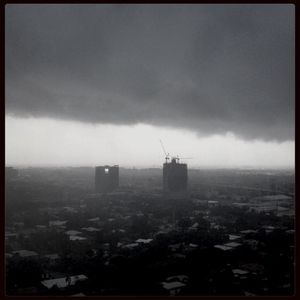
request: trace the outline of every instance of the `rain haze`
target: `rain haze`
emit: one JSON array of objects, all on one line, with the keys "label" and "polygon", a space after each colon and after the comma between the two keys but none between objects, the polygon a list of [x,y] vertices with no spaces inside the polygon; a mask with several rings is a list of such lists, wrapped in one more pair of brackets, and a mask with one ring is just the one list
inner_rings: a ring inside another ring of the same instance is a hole
[{"label": "rain haze", "polygon": [[160,166],[164,156],[159,143],[160,138],[169,154],[192,157],[188,164],[195,167],[294,167],[294,5],[145,5],[10,5],[6,6],[5,26],[6,124],[6,165],[94,165],[100,162],[140,167]]},{"label": "rain haze", "polygon": [[292,296],[295,292],[295,20],[295,6],[290,4],[7,4],[5,9],[5,217],[5,293],[10,296],[141,296]]}]

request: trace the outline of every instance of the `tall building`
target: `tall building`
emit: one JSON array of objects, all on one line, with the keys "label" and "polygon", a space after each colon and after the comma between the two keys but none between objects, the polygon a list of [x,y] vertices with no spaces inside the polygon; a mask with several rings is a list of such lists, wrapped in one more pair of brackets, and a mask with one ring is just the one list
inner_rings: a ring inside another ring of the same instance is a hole
[{"label": "tall building", "polygon": [[171,194],[169,193],[176,194],[183,193],[187,192],[187,164],[179,163],[179,160],[176,158],[172,158],[170,163],[168,162],[164,163],[163,168],[163,189],[165,194]]},{"label": "tall building", "polygon": [[95,191],[101,193],[111,192],[118,188],[119,186],[119,166],[115,165],[116,166],[109,166],[105,165],[107,166],[97,166],[95,169]]}]

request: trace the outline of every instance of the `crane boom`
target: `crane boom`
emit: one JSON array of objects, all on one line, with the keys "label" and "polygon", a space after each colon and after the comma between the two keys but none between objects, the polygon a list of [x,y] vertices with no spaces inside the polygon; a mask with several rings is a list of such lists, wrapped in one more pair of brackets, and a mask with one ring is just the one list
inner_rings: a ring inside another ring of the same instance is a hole
[{"label": "crane boom", "polygon": [[167,163],[169,159],[169,155],[166,151],[164,147],[163,142],[160,140],[159,139],[162,148],[165,155],[166,163]]},{"label": "crane boom", "polygon": [[162,148],[164,152],[164,153],[167,157],[167,154],[163,144],[161,140],[159,140]]}]

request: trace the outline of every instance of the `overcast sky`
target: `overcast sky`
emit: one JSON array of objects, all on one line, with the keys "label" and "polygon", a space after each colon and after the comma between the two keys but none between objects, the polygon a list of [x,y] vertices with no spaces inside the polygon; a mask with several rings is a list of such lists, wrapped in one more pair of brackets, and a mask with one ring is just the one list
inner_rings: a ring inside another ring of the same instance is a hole
[{"label": "overcast sky", "polygon": [[132,5],[28,5],[6,5],[5,26],[6,124],[6,163],[14,165],[91,165],[109,163],[127,166],[161,166],[163,155],[158,139],[162,139],[168,152],[175,155],[192,156],[189,165],[197,167],[209,166],[216,167],[294,167],[294,92],[295,88],[294,67],[294,6],[286,4],[248,5],[206,5],[202,4],[192,5]]}]

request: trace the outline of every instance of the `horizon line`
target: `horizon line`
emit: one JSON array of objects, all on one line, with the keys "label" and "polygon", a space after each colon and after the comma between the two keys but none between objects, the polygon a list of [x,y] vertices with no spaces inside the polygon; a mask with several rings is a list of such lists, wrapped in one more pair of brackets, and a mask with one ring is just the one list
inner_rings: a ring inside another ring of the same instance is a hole
[{"label": "horizon line", "polygon": [[[5,167],[11,167],[24,169],[29,168],[44,168],[48,169],[59,168],[94,168],[98,166],[109,166],[118,165],[120,169],[162,169],[164,165],[156,166],[158,165],[146,166],[128,166],[124,165],[124,166],[116,164],[106,164],[84,165],[47,165],[43,164],[39,165],[32,165],[26,164],[22,165],[18,164],[5,164]],[[295,170],[295,166],[273,166],[275,167],[267,166],[209,166],[205,165],[207,166],[190,166],[189,169],[197,169],[195,170],[204,169],[210,169],[215,170],[224,169],[233,170],[231,169],[253,170]]]}]

